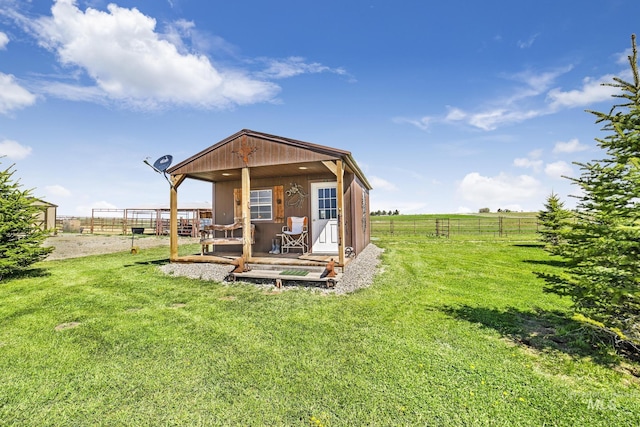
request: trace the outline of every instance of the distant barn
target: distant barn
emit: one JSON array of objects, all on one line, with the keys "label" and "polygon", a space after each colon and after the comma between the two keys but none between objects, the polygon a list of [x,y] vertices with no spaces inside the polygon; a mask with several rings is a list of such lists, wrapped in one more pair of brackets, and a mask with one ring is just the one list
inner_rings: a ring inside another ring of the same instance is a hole
[{"label": "distant barn", "polygon": [[35,223],[37,226],[43,230],[50,230],[55,231],[56,225],[57,205],[50,203],[40,199],[33,199],[32,204],[41,208],[36,216]]}]

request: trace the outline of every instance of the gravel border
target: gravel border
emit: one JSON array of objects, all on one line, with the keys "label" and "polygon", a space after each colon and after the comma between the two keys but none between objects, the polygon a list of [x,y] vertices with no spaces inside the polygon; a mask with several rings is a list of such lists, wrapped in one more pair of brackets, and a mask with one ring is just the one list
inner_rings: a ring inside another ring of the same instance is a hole
[{"label": "gravel border", "polygon": [[[281,290],[304,289],[325,293],[339,294],[347,294],[363,288],[369,287],[373,281],[374,276],[380,271],[380,255],[385,251],[371,243],[353,260],[347,264],[341,280],[332,288],[326,289],[315,284],[311,286],[303,282],[288,282]],[[158,267],[164,274],[225,283],[225,279],[233,267],[227,264],[201,263],[170,263]],[[275,287],[270,280],[269,284],[241,281],[245,283],[249,283],[265,289],[274,289]],[[289,283],[301,283],[298,285],[293,285]]]},{"label": "gravel border", "polygon": [[[54,247],[53,252],[47,256],[46,261],[49,261],[120,252],[129,252],[133,246],[142,251],[148,248],[159,247],[164,246],[168,248],[170,244],[168,236],[161,236],[145,235],[141,236],[121,235],[81,234],[72,233],[60,233],[57,235],[49,237],[44,241],[43,247]],[[179,245],[199,242],[198,238],[184,237],[178,237]]]}]

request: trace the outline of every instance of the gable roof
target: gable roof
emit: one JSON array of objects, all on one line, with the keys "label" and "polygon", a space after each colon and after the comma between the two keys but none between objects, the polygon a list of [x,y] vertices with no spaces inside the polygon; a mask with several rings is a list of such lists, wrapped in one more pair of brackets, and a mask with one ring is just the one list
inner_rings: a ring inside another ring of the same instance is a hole
[{"label": "gable roof", "polygon": [[249,156],[249,166],[253,168],[264,167],[265,171],[277,166],[281,173],[284,166],[294,164],[298,165],[302,163],[317,167],[322,167],[321,162],[325,161],[342,160],[348,170],[355,174],[367,189],[372,188],[349,151],[250,130],[243,129],[168,169],[167,172],[172,175],[184,174],[192,178],[210,181],[220,180],[220,174],[213,173],[245,167],[242,156],[238,154],[241,147],[248,146],[256,153]]},{"label": "gable roof", "polygon": [[34,205],[50,207],[58,207],[58,205],[51,203],[41,199],[35,198],[31,198],[32,202]]}]

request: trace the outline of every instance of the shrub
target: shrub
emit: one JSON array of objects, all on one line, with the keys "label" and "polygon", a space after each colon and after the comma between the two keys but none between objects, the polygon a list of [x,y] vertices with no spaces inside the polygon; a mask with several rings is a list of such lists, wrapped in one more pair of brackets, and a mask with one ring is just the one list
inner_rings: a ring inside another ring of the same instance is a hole
[{"label": "shrub", "polygon": [[36,218],[41,208],[34,205],[30,190],[21,190],[19,183],[13,180],[13,165],[8,168],[0,171],[0,279],[12,275],[43,259],[54,249],[42,247],[42,243],[49,233],[41,229],[36,225]]}]

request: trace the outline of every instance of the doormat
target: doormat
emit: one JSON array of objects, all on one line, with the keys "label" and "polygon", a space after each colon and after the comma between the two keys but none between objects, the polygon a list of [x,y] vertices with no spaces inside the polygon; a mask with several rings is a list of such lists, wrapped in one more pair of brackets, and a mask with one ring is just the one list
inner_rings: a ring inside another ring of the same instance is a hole
[{"label": "doormat", "polygon": [[281,275],[300,276],[306,276],[309,272],[305,270],[285,270],[280,273]]}]

